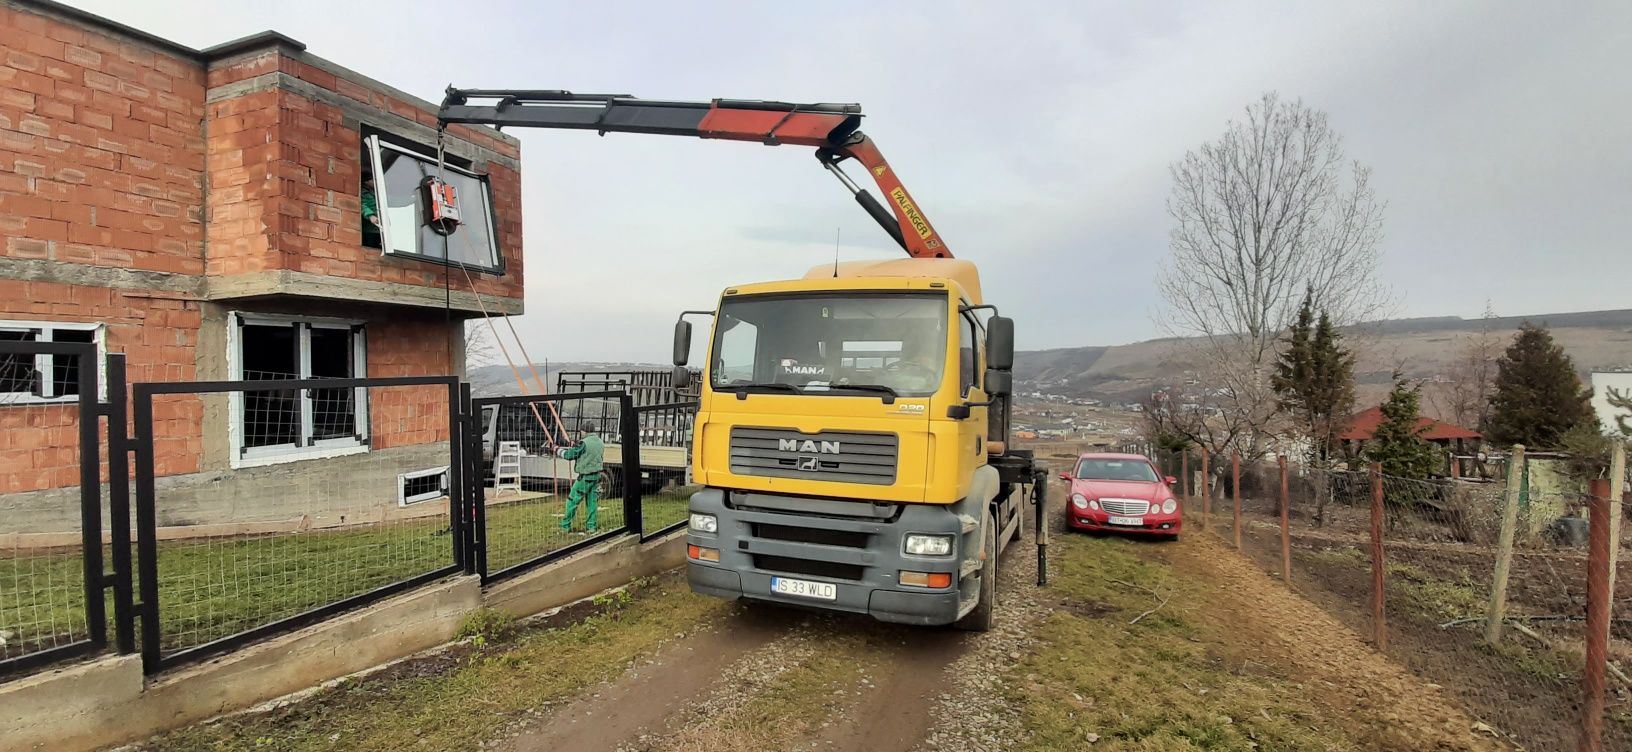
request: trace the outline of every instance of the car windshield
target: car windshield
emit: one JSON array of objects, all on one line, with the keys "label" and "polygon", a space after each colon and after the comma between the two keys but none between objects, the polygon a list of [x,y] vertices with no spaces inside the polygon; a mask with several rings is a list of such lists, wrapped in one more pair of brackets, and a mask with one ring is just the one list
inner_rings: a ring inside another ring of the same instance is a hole
[{"label": "car windshield", "polygon": [[1158,479],[1152,467],[1148,462],[1136,460],[1083,459],[1079,461],[1075,475],[1079,479],[1148,482],[1156,482]]},{"label": "car windshield", "polygon": [[712,345],[711,384],[716,389],[757,387],[810,394],[825,393],[844,395],[892,393],[907,397],[932,395],[941,383],[946,357],[949,307],[945,293],[851,293],[748,296],[728,299],[722,303]]}]

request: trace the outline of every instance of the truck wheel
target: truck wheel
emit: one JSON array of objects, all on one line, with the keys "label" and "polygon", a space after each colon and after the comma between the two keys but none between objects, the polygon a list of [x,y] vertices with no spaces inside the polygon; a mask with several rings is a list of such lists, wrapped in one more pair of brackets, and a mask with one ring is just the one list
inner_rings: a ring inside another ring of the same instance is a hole
[{"label": "truck wheel", "polygon": [[980,582],[979,599],[975,608],[956,623],[956,627],[963,630],[977,632],[985,632],[990,630],[994,624],[998,570],[998,553],[996,523],[989,511],[983,518],[982,548],[985,555],[979,576]]}]

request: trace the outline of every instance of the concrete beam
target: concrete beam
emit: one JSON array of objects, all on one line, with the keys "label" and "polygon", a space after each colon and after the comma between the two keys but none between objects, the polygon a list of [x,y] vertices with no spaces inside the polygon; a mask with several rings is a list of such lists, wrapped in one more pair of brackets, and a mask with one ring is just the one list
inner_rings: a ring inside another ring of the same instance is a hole
[{"label": "concrete beam", "polygon": [[193,297],[202,297],[204,286],[204,277],[153,271],[146,271],[44,259],[0,258],[0,278],[70,285],[85,285],[136,290],[147,292],[158,291]]},{"label": "concrete beam", "polygon": [[441,309],[448,306],[458,311],[480,313],[484,304],[489,313],[497,315],[520,315],[525,305],[521,299],[484,295],[480,305],[473,293],[462,291],[445,292],[444,288],[396,283],[370,281],[285,270],[272,270],[245,274],[208,278],[205,298],[216,301],[283,295]]},{"label": "concrete beam", "polygon": [[[354,129],[363,124],[421,144],[434,145],[439,140],[436,129],[415,121],[317,86],[280,71],[274,71],[209,89],[205,100],[210,103],[270,90],[289,91],[309,100],[331,105],[341,110],[345,126]],[[462,139],[451,132],[444,143],[446,152],[476,163],[492,162],[520,172],[520,161]],[[433,114],[438,109],[426,103]],[[508,140],[514,137],[495,133]]]}]

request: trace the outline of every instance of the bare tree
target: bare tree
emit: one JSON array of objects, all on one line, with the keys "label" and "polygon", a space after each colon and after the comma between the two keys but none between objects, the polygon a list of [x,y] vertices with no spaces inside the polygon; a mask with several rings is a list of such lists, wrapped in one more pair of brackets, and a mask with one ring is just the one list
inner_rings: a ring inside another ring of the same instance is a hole
[{"label": "bare tree", "polygon": [[1245,121],[1230,121],[1223,136],[1192,151],[1170,168],[1174,183],[1167,207],[1175,223],[1170,235],[1170,252],[1157,281],[1167,305],[1161,323],[1191,349],[1183,358],[1196,366],[1217,428],[1206,446],[1216,452],[1235,447],[1253,458],[1263,453],[1277,415],[1268,372],[1280,335],[1292,320],[1306,291],[1317,308],[1327,311],[1338,327],[1384,315],[1392,299],[1375,278],[1383,210],[1369,186],[1369,169],[1348,160],[1325,114],[1271,92],[1247,107]]},{"label": "bare tree", "polygon": [[1504,352],[1506,339],[1494,330],[1493,323],[1496,315],[1487,302],[1479,332],[1466,343],[1443,375],[1443,387],[1434,392],[1434,404],[1441,417],[1448,418],[1458,425],[1480,431],[1485,430],[1491,413],[1490,396],[1494,393],[1497,362]]},{"label": "bare tree", "polygon": [[494,364],[500,362],[500,353],[488,324],[482,319],[470,319],[465,322],[465,358],[467,371],[479,367]]}]

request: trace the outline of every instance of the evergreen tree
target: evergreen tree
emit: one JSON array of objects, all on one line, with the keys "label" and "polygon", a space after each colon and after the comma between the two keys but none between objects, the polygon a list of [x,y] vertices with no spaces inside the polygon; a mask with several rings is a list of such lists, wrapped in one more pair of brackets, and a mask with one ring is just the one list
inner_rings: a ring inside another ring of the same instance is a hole
[{"label": "evergreen tree", "polygon": [[1328,457],[1338,435],[1345,427],[1354,399],[1352,354],[1343,348],[1340,336],[1326,311],[1320,311],[1317,320],[1312,291],[1306,293],[1298,312],[1284,339],[1285,345],[1271,377],[1280,408],[1293,414],[1312,443],[1312,459],[1322,461]]},{"label": "evergreen tree", "polygon": [[1368,460],[1381,463],[1383,474],[1407,478],[1426,478],[1440,462],[1440,450],[1421,436],[1425,428],[1420,425],[1420,385],[1411,385],[1396,371],[1394,388],[1381,407],[1383,418],[1375,430],[1373,438],[1366,450]]},{"label": "evergreen tree", "polygon": [[1499,361],[1494,393],[1491,399],[1492,411],[1487,438],[1499,445],[1524,444],[1530,448],[1550,449],[1559,448],[1566,433],[1575,425],[1594,419],[1590,406],[1591,390],[1582,388],[1571,360],[1553,340],[1547,329],[1526,322]]}]

